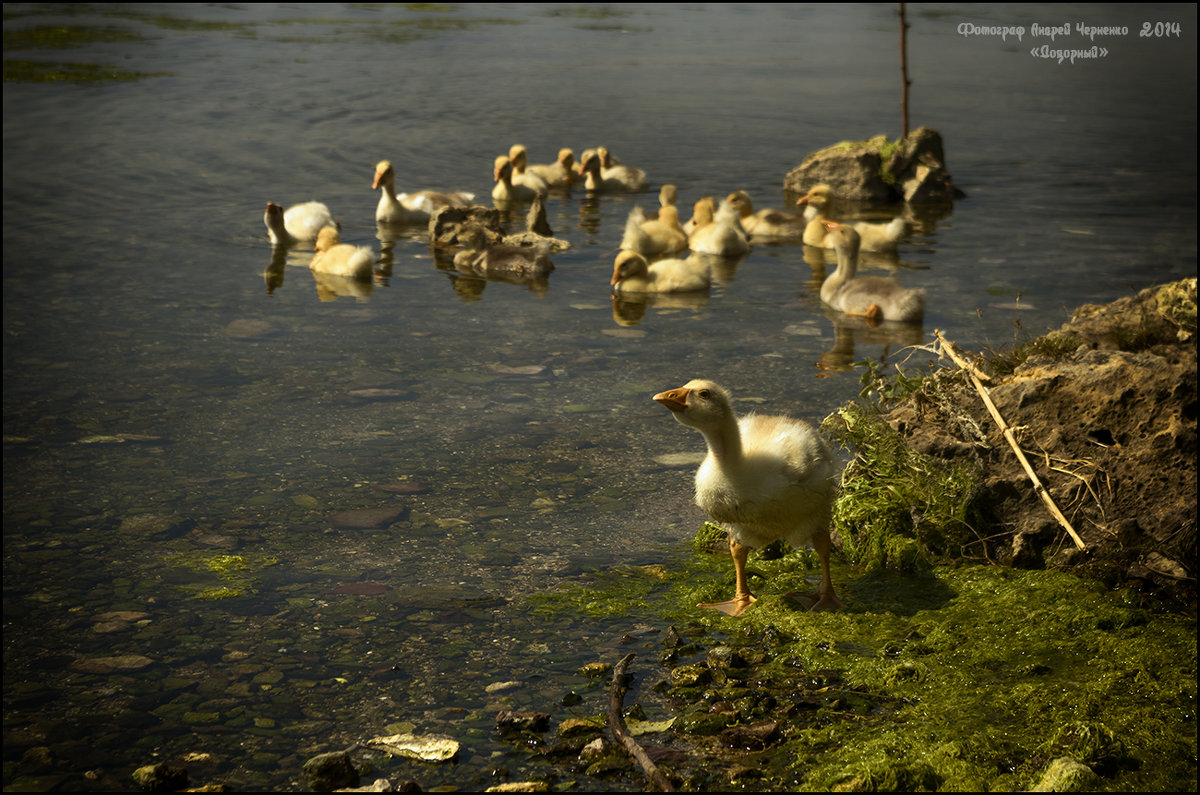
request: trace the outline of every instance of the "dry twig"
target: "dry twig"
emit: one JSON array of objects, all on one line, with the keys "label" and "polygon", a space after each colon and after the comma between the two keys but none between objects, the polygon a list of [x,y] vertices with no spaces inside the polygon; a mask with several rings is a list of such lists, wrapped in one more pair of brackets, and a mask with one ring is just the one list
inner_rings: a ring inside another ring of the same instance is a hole
[{"label": "dry twig", "polygon": [[1055,518],[1067,531],[1079,549],[1086,549],[1086,545],[1044,487],[1018,443],[1013,432],[991,399],[989,391],[976,374],[977,370],[962,358],[954,348],[953,343],[946,339],[938,329],[934,332],[941,345],[942,351],[961,368],[966,371],[989,412],[998,425],[1032,483],[1037,494]]},{"label": "dry twig", "polygon": [[614,667],[608,714],[608,723],[614,739],[637,761],[653,784],[662,792],[675,792],[671,783],[658,769],[646,753],[628,732],[622,713],[624,695],[626,691],[626,668],[636,655],[631,653],[621,659]]}]

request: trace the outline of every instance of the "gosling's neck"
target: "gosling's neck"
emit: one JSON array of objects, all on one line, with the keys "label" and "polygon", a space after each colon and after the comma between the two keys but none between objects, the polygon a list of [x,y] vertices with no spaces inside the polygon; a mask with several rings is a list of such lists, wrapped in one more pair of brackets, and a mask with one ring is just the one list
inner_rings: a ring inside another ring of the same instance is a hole
[{"label": "gosling's neck", "polygon": [[822,298],[827,301],[844,284],[855,277],[857,269],[858,250],[849,250],[839,244],[836,249],[837,267],[834,273],[827,278],[821,287]]},{"label": "gosling's neck", "polygon": [[287,231],[282,214],[278,216],[267,216],[268,220],[268,228],[273,238],[273,244],[277,246],[294,246],[299,241]]},{"label": "gosling's neck", "polygon": [[393,210],[398,203],[393,179],[385,179],[380,182],[381,195],[380,204],[382,209]]},{"label": "gosling's neck", "polygon": [[743,449],[739,426],[736,418],[731,417],[716,427],[701,429],[706,439],[710,454],[717,463],[720,468],[727,470],[740,464],[743,459]]}]

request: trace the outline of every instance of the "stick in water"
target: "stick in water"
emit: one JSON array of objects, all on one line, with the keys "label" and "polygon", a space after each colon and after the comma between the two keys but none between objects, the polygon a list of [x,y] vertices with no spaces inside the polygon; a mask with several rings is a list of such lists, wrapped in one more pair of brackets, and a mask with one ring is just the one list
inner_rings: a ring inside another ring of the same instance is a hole
[{"label": "stick in water", "polygon": [[608,723],[614,739],[637,761],[651,781],[660,791],[669,792],[675,791],[670,781],[660,772],[641,746],[628,733],[622,713],[624,695],[626,691],[627,667],[636,655],[631,653],[621,659],[614,668],[608,715]]}]

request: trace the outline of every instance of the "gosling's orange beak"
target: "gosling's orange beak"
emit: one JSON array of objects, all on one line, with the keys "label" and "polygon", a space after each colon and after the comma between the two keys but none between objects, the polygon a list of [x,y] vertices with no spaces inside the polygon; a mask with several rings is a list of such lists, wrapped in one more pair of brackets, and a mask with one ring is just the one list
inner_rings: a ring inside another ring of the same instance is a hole
[{"label": "gosling's orange beak", "polygon": [[687,408],[687,397],[691,390],[685,387],[681,387],[676,389],[666,391],[656,394],[652,399],[674,412],[681,412]]},{"label": "gosling's orange beak", "polygon": [[379,172],[377,171],[374,176],[372,187],[373,190],[379,188],[380,181],[383,175],[383,172]]},{"label": "gosling's orange beak", "polygon": [[797,206],[802,206],[807,204],[810,200],[810,194],[806,194],[798,199],[796,203]]},{"label": "gosling's orange beak", "polygon": [[828,220],[823,220],[821,223],[827,231],[833,231],[842,227],[840,223],[834,221]]}]

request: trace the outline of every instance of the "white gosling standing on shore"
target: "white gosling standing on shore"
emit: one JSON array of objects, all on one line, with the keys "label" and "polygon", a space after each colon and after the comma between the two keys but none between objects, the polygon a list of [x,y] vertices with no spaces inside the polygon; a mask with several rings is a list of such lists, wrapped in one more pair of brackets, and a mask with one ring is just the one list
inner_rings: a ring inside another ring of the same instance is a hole
[{"label": "white gosling standing on shore", "polygon": [[817,593],[804,595],[815,601],[810,610],[833,610],[844,606],[834,593],[829,560],[831,547],[830,526],[835,486],[833,453],[828,443],[811,424],[787,417],[752,414],[736,416],[729,392],[715,382],[696,378],[682,387],[655,394],[652,399],[671,410],[676,420],[703,433],[709,450],[695,477],[695,503],[729,533],[736,582],[734,598],[724,602],[698,604],[737,617],[757,600],[749,588],[745,564],[750,551],[782,538],[797,548],[811,542],[822,565],[822,583]]}]

